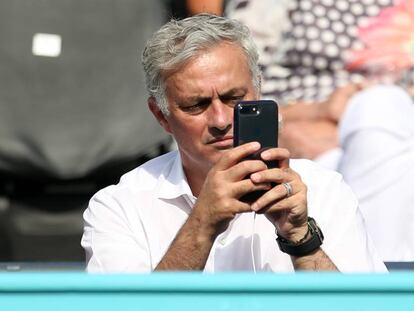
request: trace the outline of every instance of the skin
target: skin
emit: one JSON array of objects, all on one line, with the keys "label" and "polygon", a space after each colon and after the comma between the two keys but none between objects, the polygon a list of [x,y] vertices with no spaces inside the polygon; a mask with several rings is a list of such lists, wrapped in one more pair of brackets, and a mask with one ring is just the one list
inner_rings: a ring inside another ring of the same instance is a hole
[{"label": "skin", "polygon": [[298,102],[291,105],[287,105],[280,107],[280,111],[283,117],[283,128],[280,134],[279,144],[290,151],[293,158],[301,158],[314,159],[325,152],[333,149],[338,146],[338,123],[351,97],[356,93],[363,89],[366,85],[361,83],[359,84],[349,84],[336,90],[332,94],[326,101],[311,104]]},{"label": "skin", "polygon": [[186,3],[187,9],[189,13],[189,15],[194,15],[205,12],[217,15],[222,15],[223,11],[223,0],[187,0]]},{"label": "skin", "polygon": [[[148,100],[149,108],[163,128],[176,139],[187,179],[194,195],[198,197],[190,215],[155,270],[203,270],[212,246],[217,235],[226,230],[230,222],[237,214],[254,211],[265,214],[281,235],[290,240],[295,241],[302,239],[307,233],[307,202],[306,187],[299,175],[289,167],[289,153],[286,149],[278,148],[270,149],[262,153],[263,160],[280,160],[280,168],[269,170],[261,160],[241,161],[245,157],[259,150],[261,145],[255,142],[233,148],[233,108],[238,100],[252,100],[258,98],[247,63],[247,60],[241,48],[231,43],[223,42],[204,51],[173,72],[164,75],[170,114],[165,116],[158,108],[153,97]],[[296,269],[321,270],[334,270],[335,266],[320,248],[311,255],[299,258],[291,258]],[[262,189],[269,190],[253,204],[241,202],[239,198],[246,193]],[[270,188],[273,183],[290,182],[293,188],[293,194],[286,199],[286,189],[281,185]],[[250,179],[244,179],[250,174]]]}]

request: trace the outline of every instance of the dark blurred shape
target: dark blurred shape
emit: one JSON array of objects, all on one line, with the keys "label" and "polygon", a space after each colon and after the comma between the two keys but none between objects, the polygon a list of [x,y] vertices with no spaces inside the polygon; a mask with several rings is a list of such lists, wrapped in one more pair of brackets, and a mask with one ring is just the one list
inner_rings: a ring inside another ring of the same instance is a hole
[{"label": "dark blurred shape", "polygon": [[405,271],[414,270],[414,262],[385,262],[385,264],[388,270],[392,272],[393,271]]},{"label": "dark blurred shape", "polygon": [[165,9],[158,1],[114,0],[5,0],[0,3],[0,195],[3,205],[0,209],[0,260],[83,260],[83,253],[79,244],[82,230],[81,215],[91,195],[102,187],[115,182],[122,174],[154,156],[164,152],[169,143],[169,139],[147,109],[144,78],[140,65],[140,55],[147,39],[165,20]]},{"label": "dark blurred shape", "polygon": [[167,0],[167,6],[169,10],[169,16],[174,18],[177,19],[181,19],[185,18],[189,16],[189,13],[187,9],[187,1],[185,0]]},{"label": "dark blurred shape", "polygon": [[168,15],[176,19],[182,19],[194,15],[201,13],[209,13],[218,15],[222,15],[224,10],[225,5],[228,0],[166,0],[167,7],[169,11]]},{"label": "dark blurred shape", "polygon": [[59,262],[0,262],[0,272],[45,272],[62,272],[60,271],[69,272],[67,271],[76,272],[80,272],[84,270],[85,263],[81,262],[76,262],[70,261],[68,262],[63,261]]}]

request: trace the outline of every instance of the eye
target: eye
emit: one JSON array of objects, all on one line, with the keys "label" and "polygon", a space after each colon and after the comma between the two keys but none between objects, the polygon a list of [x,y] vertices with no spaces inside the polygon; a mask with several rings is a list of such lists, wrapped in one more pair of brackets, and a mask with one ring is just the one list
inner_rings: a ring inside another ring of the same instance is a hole
[{"label": "eye", "polygon": [[206,99],[207,100],[202,100],[195,104],[194,105],[181,107],[181,110],[192,114],[197,114],[202,112],[207,109],[208,105],[210,104],[210,100]]}]

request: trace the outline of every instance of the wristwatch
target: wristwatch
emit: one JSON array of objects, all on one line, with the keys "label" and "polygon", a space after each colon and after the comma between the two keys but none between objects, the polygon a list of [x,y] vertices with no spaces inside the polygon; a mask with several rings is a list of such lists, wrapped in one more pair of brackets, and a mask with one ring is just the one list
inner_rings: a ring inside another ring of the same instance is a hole
[{"label": "wristwatch", "polygon": [[[322,245],[324,238],[323,234],[321,230],[314,219],[308,216],[307,226],[308,224],[308,231],[306,235],[302,240],[295,243],[286,239],[279,235],[276,240],[281,251],[288,254],[292,256],[298,257],[305,256],[311,253]],[[310,235],[309,239],[306,238]]]}]

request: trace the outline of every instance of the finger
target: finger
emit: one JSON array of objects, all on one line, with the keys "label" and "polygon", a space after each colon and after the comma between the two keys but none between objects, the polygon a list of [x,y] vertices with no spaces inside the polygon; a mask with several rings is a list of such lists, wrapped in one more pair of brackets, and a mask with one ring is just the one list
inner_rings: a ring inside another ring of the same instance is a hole
[{"label": "finger", "polygon": [[239,162],[244,158],[256,152],[260,149],[260,144],[257,142],[250,142],[252,143],[247,143],[236,147],[226,152],[220,159],[215,166],[216,169],[220,170],[224,170],[229,168],[233,166]]},{"label": "finger", "polygon": [[235,200],[231,202],[231,213],[235,215],[241,213],[243,213],[252,212],[250,204],[237,200]]},{"label": "finger", "polygon": [[242,161],[229,169],[227,175],[229,179],[229,180],[238,181],[243,179],[252,174],[257,172],[266,170],[267,168],[266,164],[263,161],[259,160],[244,160],[246,161]]},{"label": "finger", "polygon": [[263,183],[257,184],[253,183],[250,179],[245,179],[235,184],[235,186],[232,191],[233,191],[233,197],[239,198],[248,193],[255,191],[263,190],[267,191],[271,189],[272,185],[269,183]]},{"label": "finger", "polygon": [[275,160],[279,161],[279,168],[285,168],[289,167],[289,162],[290,154],[288,150],[284,148],[271,148],[266,150],[261,153],[261,158],[265,161],[270,161]]},{"label": "finger", "polygon": [[254,210],[254,203],[252,204],[251,209],[253,211],[257,213],[258,214],[275,214],[285,212],[289,212],[296,207],[298,202],[297,198],[293,197],[288,197],[290,198],[285,198],[276,202],[272,204],[267,205],[258,210]]},{"label": "finger", "polygon": [[274,215],[278,213],[285,213],[290,211],[294,206],[294,201],[289,199],[286,199],[275,202],[272,204],[267,205],[257,210],[254,207],[254,202],[251,206],[251,210],[257,213],[258,214],[272,214]]},{"label": "finger", "polygon": [[266,209],[270,206],[278,205],[280,208],[281,206],[285,207],[286,201],[288,202],[293,201],[290,199],[294,198],[293,200],[297,202],[302,199],[301,197],[297,198],[297,194],[304,190],[304,185],[300,182],[294,181],[289,183],[291,190],[289,197],[287,197],[288,193],[287,192],[287,188],[282,184],[277,185],[268,191],[264,194],[252,204],[252,210],[258,212],[264,209]]},{"label": "finger", "polygon": [[271,169],[259,171],[254,173],[250,176],[250,178],[254,183],[258,183],[267,182],[274,183],[291,182],[297,179],[301,180],[300,179],[300,177],[296,172],[289,168],[282,169],[274,168],[276,169]]}]

